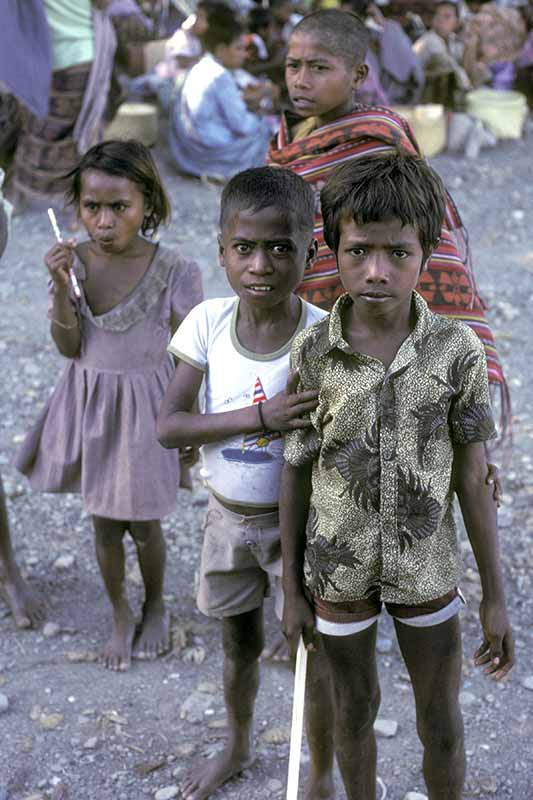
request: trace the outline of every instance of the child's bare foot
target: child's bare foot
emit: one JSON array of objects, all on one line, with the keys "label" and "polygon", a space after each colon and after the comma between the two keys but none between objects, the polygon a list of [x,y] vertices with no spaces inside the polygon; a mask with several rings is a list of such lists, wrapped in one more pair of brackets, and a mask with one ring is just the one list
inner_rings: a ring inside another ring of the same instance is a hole
[{"label": "child's bare foot", "polygon": [[129,669],[131,662],[133,643],[136,628],[134,618],[129,608],[115,613],[113,620],[113,629],[111,638],[104,648],[100,657],[100,662],[109,669],[117,671],[125,671]]},{"label": "child's bare foot", "polygon": [[139,633],[135,643],[133,654],[135,658],[141,659],[152,660],[169,650],[170,646],[170,615],[163,605],[159,605],[150,607],[145,604],[143,608],[143,617]]},{"label": "child's bare foot", "polygon": [[13,616],[16,626],[22,629],[36,627],[42,622],[45,616],[45,605],[43,600],[22,578],[19,573],[12,579],[7,579],[0,584],[0,594],[4,599],[8,606]]},{"label": "child's bare foot", "polygon": [[277,662],[289,662],[289,654],[286,640],[281,631],[278,631],[275,635],[271,643],[267,646],[265,648],[261,654],[261,661],[270,660]]},{"label": "child's bare foot", "polygon": [[183,800],[205,800],[218,788],[227,781],[249,767],[254,762],[254,756],[248,753],[237,753],[228,747],[223,752],[209,760],[197,764],[185,778],[181,788]]},{"label": "child's bare foot", "polygon": [[308,778],[304,796],[305,800],[332,800],[335,796],[335,787],[332,773],[330,770],[327,774],[319,776],[314,775],[311,773]]}]

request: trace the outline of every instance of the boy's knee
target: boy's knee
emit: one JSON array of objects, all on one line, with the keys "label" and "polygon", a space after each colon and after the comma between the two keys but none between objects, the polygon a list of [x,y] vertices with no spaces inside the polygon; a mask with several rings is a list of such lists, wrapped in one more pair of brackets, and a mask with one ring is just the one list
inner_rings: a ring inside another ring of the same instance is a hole
[{"label": "boy's knee", "polygon": [[337,723],[344,731],[349,731],[351,737],[356,737],[367,732],[372,729],[378,714],[381,700],[381,695],[379,686],[375,686],[368,696],[361,696],[355,697],[346,695],[342,692],[336,692],[336,707],[335,711]]},{"label": "boy's knee", "polygon": [[417,720],[417,729],[420,740],[425,749],[435,751],[444,756],[447,754],[452,755],[459,750],[463,748],[464,736],[462,719],[460,713],[445,715],[440,712],[425,715]]},{"label": "boy's knee", "polygon": [[248,624],[243,624],[243,620],[236,621],[236,618],[228,618],[224,619],[223,636],[224,654],[227,659],[243,667],[258,660],[262,652],[264,645],[264,639],[262,627],[255,618],[255,613],[250,619]]}]

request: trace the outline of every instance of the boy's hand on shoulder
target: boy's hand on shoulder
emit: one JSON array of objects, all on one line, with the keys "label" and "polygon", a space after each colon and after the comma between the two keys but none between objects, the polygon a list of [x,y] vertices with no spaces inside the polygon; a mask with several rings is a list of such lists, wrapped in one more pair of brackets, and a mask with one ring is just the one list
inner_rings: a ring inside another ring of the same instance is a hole
[{"label": "boy's hand on shoulder", "polygon": [[514,665],[514,645],[513,636],[504,602],[493,602],[482,600],[480,606],[480,619],[483,632],[483,642],[474,654],[475,666],[486,666],[483,672],[498,681],[505,677]]},{"label": "boy's hand on shoulder", "polygon": [[289,431],[301,428],[311,427],[312,423],[306,416],[318,406],[318,390],[297,391],[299,380],[298,371],[290,371],[285,389],[263,403],[262,410],[263,416],[267,429],[273,431]]},{"label": "boy's hand on shoulder", "polygon": [[282,625],[282,629],[288,643],[290,659],[295,659],[299,641],[300,635],[303,637],[304,643],[307,649],[312,651],[316,649],[316,640],[315,619],[313,611],[309,603],[303,594],[290,595],[286,594],[285,599]]}]

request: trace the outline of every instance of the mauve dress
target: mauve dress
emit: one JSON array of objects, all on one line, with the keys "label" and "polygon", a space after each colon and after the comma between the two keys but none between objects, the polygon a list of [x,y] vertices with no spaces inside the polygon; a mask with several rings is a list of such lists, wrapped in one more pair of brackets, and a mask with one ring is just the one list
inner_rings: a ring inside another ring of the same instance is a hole
[{"label": "mauve dress", "polygon": [[137,521],[159,519],[175,509],[179,480],[179,450],[165,450],[156,439],[155,423],[163,395],[173,372],[173,364],[166,350],[171,329],[171,312],[179,323],[202,298],[201,272],[195,262],[185,260],[176,252],[159,245],[149,268],[135,289],[111,311],[97,316],[92,314],[83,293],[84,266],[77,258],[74,267],[82,293],[79,303],[82,337],[81,354],[69,362],[58,385],[16,455],[15,465],[28,479],[36,491],[82,493],[85,511],[106,518]]}]

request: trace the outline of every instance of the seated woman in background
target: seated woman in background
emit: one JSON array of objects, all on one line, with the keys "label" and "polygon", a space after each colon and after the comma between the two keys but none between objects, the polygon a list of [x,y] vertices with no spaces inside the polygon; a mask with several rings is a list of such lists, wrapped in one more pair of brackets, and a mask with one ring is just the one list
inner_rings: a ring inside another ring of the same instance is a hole
[{"label": "seated woman in background", "polygon": [[460,24],[459,7],[456,0],[440,0],[436,5],[430,30],[423,34],[413,45],[413,50],[424,67],[426,82],[422,101],[442,103],[448,107],[455,107],[461,103],[464,92],[471,88],[470,80],[462,65],[464,50],[464,44],[458,32]]},{"label": "seated woman in background", "polygon": [[189,72],[182,86],[177,89],[171,113],[169,140],[172,156],[179,170],[195,176],[214,176],[226,179],[238,172],[264,163],[271,132],[268,121],[248,109],[232,72],[242,67],[246,54],[243,28],[229,10],[209,20],[209,27],[203,38],[206,54]]}]

